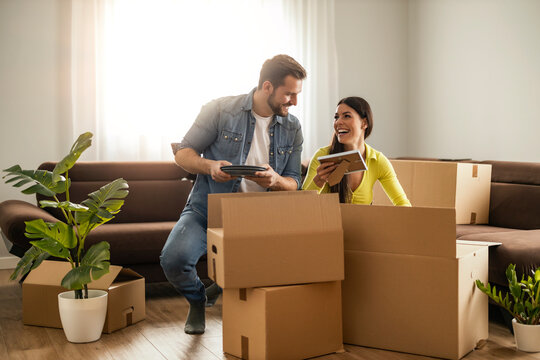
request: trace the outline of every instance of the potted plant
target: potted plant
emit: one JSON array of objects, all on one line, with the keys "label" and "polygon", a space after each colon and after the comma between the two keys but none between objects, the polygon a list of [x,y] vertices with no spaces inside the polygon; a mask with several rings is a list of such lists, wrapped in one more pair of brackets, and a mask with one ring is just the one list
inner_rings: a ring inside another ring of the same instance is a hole
[{"label": "potted plant", "polygon": [[540,352],[540,267],[532,271],[532,275],[527,276],[523,275],[521,281],[518,282],[514,264],[510,264],[506,271],[506,276],[508,280],[509,290],[503,298],[502,291],[497,292],[495,285],[493,287],[488,283],[486,287],[480,280],[476,280],[477,287],[499,305],[508,311],[513,317],[512,323],[513,327],[516,344],[519,350],[530,352]]},{"label": "potted plant", "polygon": [[[91,145],[92,133],[88,132],[79,136],[72,146],[68,155],[58,162],[52,172],[43,170],[22,170],[20,166],[16,165],[4,170],[7,174],[2,178],[8,178],[5,183],[12,183],[14,187],[24,187],[23,194],[42,194],[52,199],[39,201],[42,208],[59,208],[66,221],[46,222],[41,218],[25,222],[25,234],[31,241],[32,247],[24,254],[9,279],[14,280],[25,275],[37,267],[50,256],[67,260],[71,265],[71,269],[61,281],[61,286],[71,291],[59,294],[59,306],[62,325],[69,342],[90,342],[100,338],[105,319],[107,304],[107,292],[100,290],[88,290],[88,283],[101,277],[109,272],[110,258],[109,244],[103,241],[85,249],[85,241],[92,230],[114,218],[121,208],[128,193],[128,183],[123,179],[119,178],[89,194],[89,198],[78,204],[70,200],[70,185],[69,172],[83,152]],[[99,314],[89,313],[91,309],[99,308]],[[61,201],[57,195],[65,193],[65,200]],[[82,320],[78,316],[89,315]]]}]

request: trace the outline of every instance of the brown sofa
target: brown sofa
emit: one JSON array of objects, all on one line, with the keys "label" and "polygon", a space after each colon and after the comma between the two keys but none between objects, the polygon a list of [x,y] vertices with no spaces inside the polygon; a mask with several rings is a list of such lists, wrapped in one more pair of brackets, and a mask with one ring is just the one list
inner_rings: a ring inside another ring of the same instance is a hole
[{"label": "brown sofa", "polygon": [[[79,202],[84,200],[88,193],[119,177],[126,179],[130,187],[130,192],[121,211],[114,220],[96,229],[88,238],[88,245],[104,240],[111,244],[111,263],[129,267],[142,274],[148,282],[166,281],[159,263],[159,256],[161,249],[184,206],[192,186],[193,177],[172,162],[78,162],[70,172],[72,183],[72,201]],[[540,163],[492,161],[481,161],[492,166],[492,177],[489,221],[488,225],[456,225],[456,239],[501,242],[501,246],[490,248],[489,274],[490,281],[502,287],[506,286],[505,269],[509,263],[515,263],[520,274],[540,265]],[[29,247],[29,241],[24,235],[24,221],[41,217],[48,221],[55,221],[58,215],[50,209],[44,210],[26,202],[11,200],[0,203],[0,229],[11,244],[10,252],[21,257]],[[197,266],[200,278],[207,278],[206,257],[202,257]],[[40,169],[53,170],[55,163],[41,164]],[[302,171],[308,170],[305,163]]]},{"label": "brown sofa", "polygon": [[[171,230],[183,209],[192,186],[193,177],[172,162],[79,162],[68,172],[72,182],[70,193],[72,202],[80,202],[87,198],[87,194],[96,190],[103,185],[117,178],[123,177],[129,183],[129,194],[122,209],[113,220],[95,229],[87,239],[87,247],[102,240],[109,241],[111,248],[111,263],[131,268],[145,277],[147,282],[167,281],[159,264],[160,252]],[[32,204],[16,200],[10,200],[0,203],[0,227],[4,236],[10,243],[9,251],[20,258],[30,246],[29,241],[24,235],[25,221],[38,218],[53,222],[62,217],[55,209],[42,209]],[[207,278],[206,257],[203,257],[197,266],[200,278]],[[52,171],[56,163],[43,163],[39,168]],[[38,195],[36,200],[43,200],[42,196]]]}]

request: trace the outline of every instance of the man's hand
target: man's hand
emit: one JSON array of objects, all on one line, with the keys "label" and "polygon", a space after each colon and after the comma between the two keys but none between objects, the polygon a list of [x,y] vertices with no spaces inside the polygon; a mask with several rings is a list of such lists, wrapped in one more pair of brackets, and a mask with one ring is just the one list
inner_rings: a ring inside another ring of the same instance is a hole
[{"label": "man's hand", "polygon": [[212,179],[217,182],[226,182],[234,179],[235,177],[232,176],[224,172],[220,169],[222,166],[233,165],[229,162],[224,160],[220,160],[216,161],[212,161],[210,162],[209,171],[209,175],[211,175]]},{"label": "man's hand", "polygon": [[244,178],[255,182],[259,185],[264,188],[269,188],[274,189],[278,184],[282,178],[279,174],[276,173],[270,165],[265,164],[261,166],[267,169],[265,171],[261,171],[255,172],[254,176],[246,176]]},{"label": "man's hand", "polygon": [[333,171],[337,168],[338,164],[331,162],[322,162],[317,168],[317,173],[313,179],[316,185],[320,188],[322,188],[328,180],[328,178]]}]

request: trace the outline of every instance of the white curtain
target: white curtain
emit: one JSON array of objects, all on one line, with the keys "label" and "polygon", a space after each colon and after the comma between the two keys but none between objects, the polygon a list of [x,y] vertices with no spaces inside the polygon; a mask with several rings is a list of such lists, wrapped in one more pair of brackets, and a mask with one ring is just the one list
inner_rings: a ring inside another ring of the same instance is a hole
[{"label": "white curtain", "polygon": [[257,85],[260,68],[264,60],[280,53],[289,54],[305,66],[308,74],[298,106],[290,111],[301,119],[305,137],[304,158],[309,158],[318,147],[326,145],[330,141],[332,116],[337,98],[337,65],[334,41],[334,0],[226,0],[72,0],[72,125],[74,138],[84,131],[94,131],[94,144],[86,155],[86,160],[172,160],[170,143],[179,141],[191,125],[203,104],[217,97],[246,93]]}]

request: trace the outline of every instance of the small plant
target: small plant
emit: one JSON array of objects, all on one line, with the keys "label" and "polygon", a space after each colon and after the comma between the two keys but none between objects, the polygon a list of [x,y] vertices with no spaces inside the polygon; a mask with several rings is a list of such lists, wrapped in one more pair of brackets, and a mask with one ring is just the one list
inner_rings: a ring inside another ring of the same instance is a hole
[{"label": "small plant", "polygon": [[[540,292],[540,266],[535,270],[531,270],[532,274],[525,279],[525,275],[522,276],[522,280],[518,282],[514,264],[510,264],[506,271],[506,275],[509,285],[509,292],[503,297],[501,290],[498,294],[495,286],[491,287],[489,283],[485,286],[480,280],[476,280],[476,286],[498,304],[504,308],[515,318],[518,323],[530,325],[538,325],[540,322],[540,306],[539,302]],[[509,293],[512,297],[510,300]]]},{"label": "small plant", "polygon": [[[42,208],[48,207],[60,209],[66,220],[53,223],[38,219],[26,221],[25,236],[34,240],[29,243],[33,245],[24,255],[18,263],[10,278],[12,281],[36,268],[46,259],[51,256],[64,259],[70,262],[72,268],[62,280],[61,285],[69,290],[75,290],[75,298],[88,298],[88,283],[101,277],[109,272],[110,258],[109,244],[105,241],[95,244],[85,251],[85,241],[90,232],[97,227],[111,220],[120,210],[128,193],[128,183],[123,179],[119,178],[89,194],[89,198],[79,204],[71,202],[69,190],[71,182],[68,175],[69,171],[81,155],[91,144],[92,133],[88,132],[79,136],[73,145],[68,155],[58,162],[52,172],[43,170],[22,170],[20,166],[16,165],[4,170],[7,174],[3,178],[10,178],[5,183],[13,183],[14,188],[32,184],[21,192],[27,194],[34,194],[39,193],[52,199],[39,201]],[[65,201],[60,201],[57,195],[65,193]]]}]

